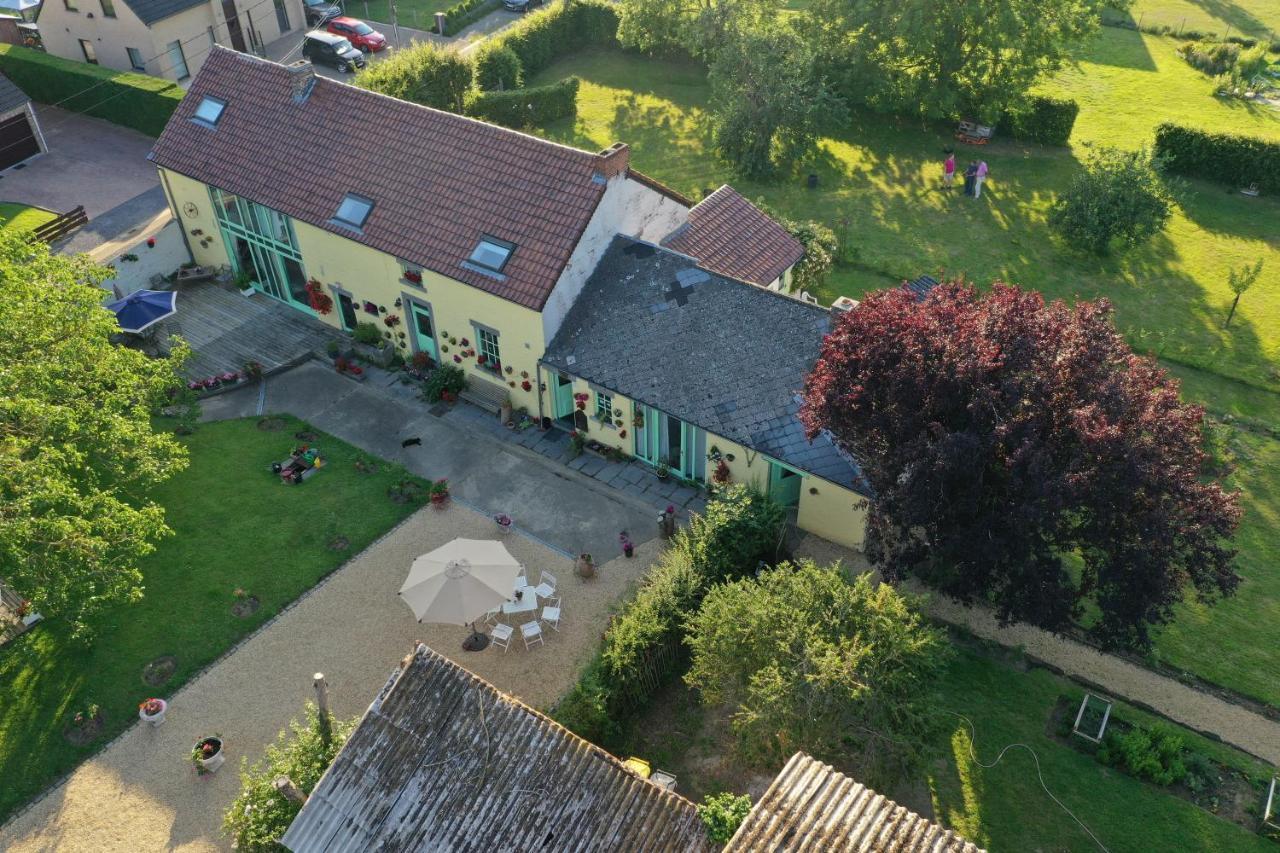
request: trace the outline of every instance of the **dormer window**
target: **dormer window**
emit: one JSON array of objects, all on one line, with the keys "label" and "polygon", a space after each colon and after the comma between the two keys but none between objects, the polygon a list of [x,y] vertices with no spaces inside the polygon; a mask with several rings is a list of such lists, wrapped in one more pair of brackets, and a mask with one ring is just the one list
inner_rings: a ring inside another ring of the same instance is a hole
[{"label": "dormer window", "polygon": [[515,244],[484,235],[468,259],[470,263],[494,272],[501,272],[514,250]]},{"label": "dormer window", "polygon": [[343,199],[332,221],[334,223],[358,231],[362,230],[374,205],[373,200],[349,192]]},{"label": "dormer window", "polygon": [[212,128],[216,126],[226,106],[226,102],[220,99],[205,95],[198,106],[192,119],[193,122]]}]

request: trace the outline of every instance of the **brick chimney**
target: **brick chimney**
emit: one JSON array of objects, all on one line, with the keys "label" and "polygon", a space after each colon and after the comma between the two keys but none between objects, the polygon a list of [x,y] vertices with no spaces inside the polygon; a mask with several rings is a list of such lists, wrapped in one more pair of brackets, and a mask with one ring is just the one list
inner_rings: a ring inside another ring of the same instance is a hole
[{"label": "brick chimney", "polygon": [[315,83],[315,76],[314,69],[311,63],[307,61],[298,61],[286,67],[290,76],[292,100],[294,104],[303,104],[309,96]]},{"label": "brick chimney", "polygon": [[629,162],[629,146],[625,143],[617,142],[597,155],[600,157],[599,171],[607,180],[626,172]]}]

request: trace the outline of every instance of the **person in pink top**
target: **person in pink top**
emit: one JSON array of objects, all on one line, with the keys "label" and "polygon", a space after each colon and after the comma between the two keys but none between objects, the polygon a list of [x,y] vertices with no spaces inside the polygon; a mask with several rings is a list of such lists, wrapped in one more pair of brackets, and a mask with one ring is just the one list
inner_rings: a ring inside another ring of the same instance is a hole
[{"label": "person in pink top", "polygon": [[988,165],[984,160],[979,162],[975,178],[975,185],[974,198],[980,197],[982,188],[988,173]]},{"label": "person in pink top", "polygon": [[944,162],[944,186],[946,190],[950,191],[953,187],[956,168],[956,162],[954,152],[948,152],[948,156]]}]

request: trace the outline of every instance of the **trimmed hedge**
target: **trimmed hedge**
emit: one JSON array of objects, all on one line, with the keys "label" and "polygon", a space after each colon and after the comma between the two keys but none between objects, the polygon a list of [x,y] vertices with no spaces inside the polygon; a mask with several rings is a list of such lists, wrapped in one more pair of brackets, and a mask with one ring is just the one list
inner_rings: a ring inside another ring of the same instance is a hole
[{"label": "trimmed hedge", "polygon": [[576,100],[580,83],[578,78],[570,77],[549,85],[516,89],[505,91],[488,91],[474,92],[468,97],[465,113],[472,117],[516,129],[544,125],[555,120],[576,115]]},{"label": "trimmed hedge", "polygon": [[439,47],[430,42],[418,42],[396,51],[386,60],[368,65],[355,76],[354,84],[360,87],[434,108],[456,112],[462,111],[472,79],[472,68],[469,60],[454,49]]},{"label": "trimmed hedge", "polygon": [[491,46],[485,43],[473,55],[474,80],[477,88],[484,91],[504,91],[519,88],[523,81],[523,71],[519,57],[510,48],[503,45]]},{"label": "trimmed hedge", "polygon": [[999,123],[1010,135],[1016,139],[1049,145],[1064,146],[1068,144],[1079,109],[1078,102],[1033,94],[1022,108],[1008,110]]},{"label": "trimmed hedge", "polygon": [[1280,143],[1243,135],[1210,132],[1164,123],[1156,129],[1154,155],[1165,159],[1165,168],[1176,174],[1219,182],[1237,188],[1255,184],[1264,192],[1280,192]]},{"label": "trimmed hedge", "polygon": [[[502,0],[464,0],[444,10],[446,33],[438,34],[454,36],[467,26],[495,11],[502,7]],[[437,32],[434,21],[430,31]]]},{"label": "trimmed hedge", "polygon": [[138,131],[152,137],[158,137],[185,93],[176,83],[144,74],[118,71],[95,65],[67,60],[25,47],[0,44],[0,71],[35,101],[103,119]]},{"label": "trimmed hedge", "polygon": [[594,46],[617,47],[618,14],[613,6],[601,0],[573,0],[573,3],[561,3],[528,15],[508,30],[494,37],[491,42],[494,47],[503,46],[510,48],[519,58],[526,78],[535,75],[560,57]]}]

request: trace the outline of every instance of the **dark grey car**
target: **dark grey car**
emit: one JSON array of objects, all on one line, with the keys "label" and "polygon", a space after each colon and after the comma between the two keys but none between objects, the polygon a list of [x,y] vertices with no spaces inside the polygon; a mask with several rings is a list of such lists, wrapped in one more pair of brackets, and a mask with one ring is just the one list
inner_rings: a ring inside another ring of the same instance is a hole
[{"label": "dark grey car", "polygon": [[366,61],[363,53],[352,45],[346,38],[326,32],[314,31],[305,34],[302,52],[303,57],[315,64],[329,65],[344,73],[348,71],[365,67]]},{"label": "dark grey car", "polygon": [[303,0],[304,12],[307,24],[311,26],[319,26],[329,19],[343,15],[341,4],[330,0]]}]

